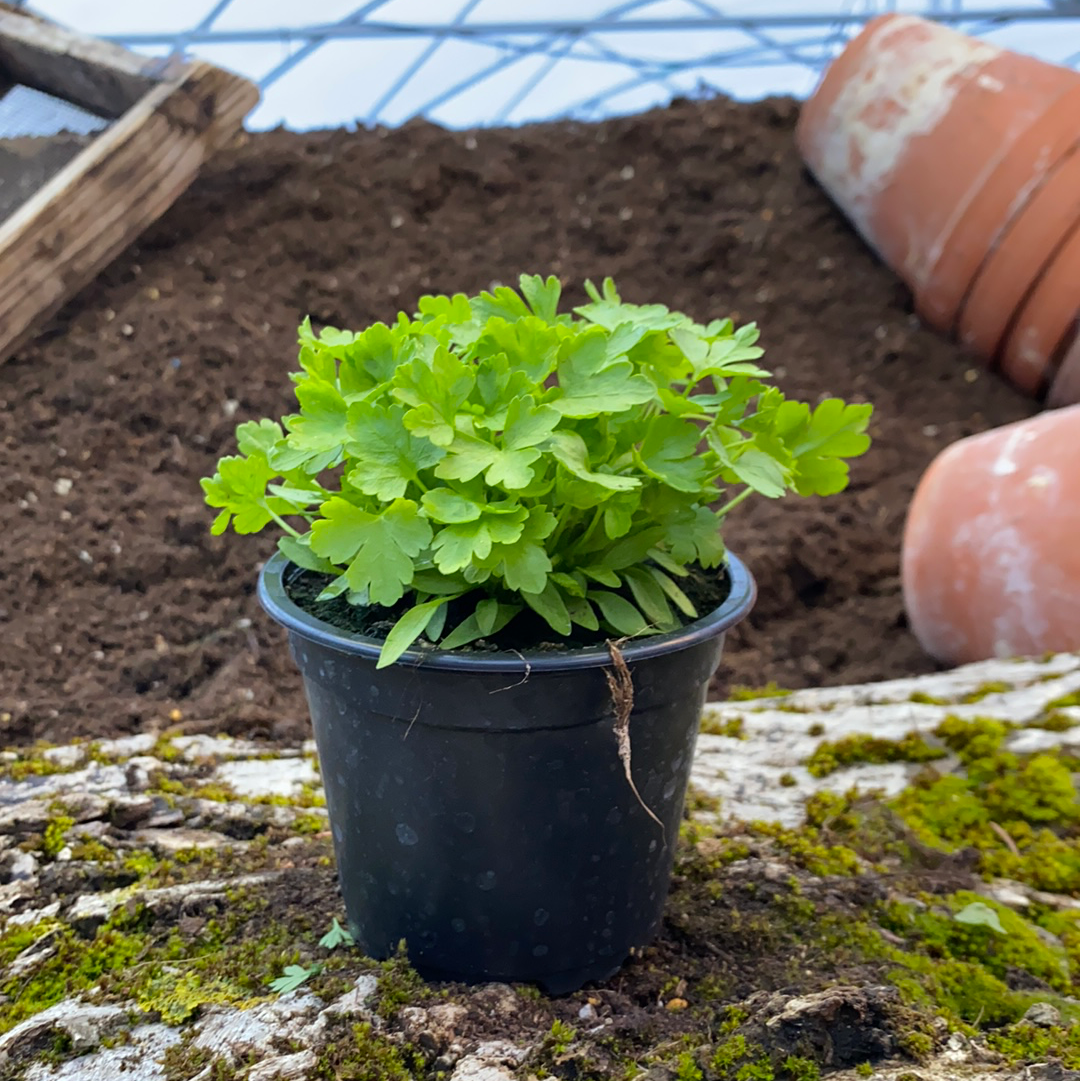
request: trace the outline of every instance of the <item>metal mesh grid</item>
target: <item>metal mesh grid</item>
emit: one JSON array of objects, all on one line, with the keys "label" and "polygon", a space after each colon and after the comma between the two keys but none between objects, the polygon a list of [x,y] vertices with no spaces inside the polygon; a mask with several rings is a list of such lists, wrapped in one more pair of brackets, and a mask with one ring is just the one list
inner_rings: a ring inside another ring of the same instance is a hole
[{"label": "metal mesh grid", "polygon": [[589,118],[634,111],[707,87],[747,99],[773,93],[808,94],[824,67],[868,18],[885,11],[906,11],[950,23],[961,29],[1058,62],[1080,64],[1080,0],[688,0],[351,0],[313,0],[304,6],[277,0],[160,0],[152,5],[84,3],[77,0],[36,0],[35,9],[126,46],[151,53],[197,54],[256,80],[265,95],[249,126],[321,127],[355,123],[396,125],[418,114],[451,127],[568,117]]},{"label": "metal mesh grid", "polygon": [[0,97],[0,223],[4,220],[62,169],[90,143],[94,135],[109,126],[106,120],[57,98],[26,86],[19,85],[10,89]]}]

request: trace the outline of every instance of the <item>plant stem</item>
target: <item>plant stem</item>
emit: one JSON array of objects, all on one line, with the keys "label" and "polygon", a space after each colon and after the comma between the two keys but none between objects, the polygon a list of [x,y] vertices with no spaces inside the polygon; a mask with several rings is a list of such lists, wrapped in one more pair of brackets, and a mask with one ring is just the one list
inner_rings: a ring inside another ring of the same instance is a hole
[{"label": "plant stem", "polygon": [[746,499],[753,493],[753,489],[747,487],[741,492],[726,503],[716,512],[718,518],[722,518],[731,510]]},{"label": "plant stem", "polygon": [[280,516],[267,508],[268,512],[271,516],[272,520],[282,529],[294,538],[298,539],[303,535],[291,526]]}]

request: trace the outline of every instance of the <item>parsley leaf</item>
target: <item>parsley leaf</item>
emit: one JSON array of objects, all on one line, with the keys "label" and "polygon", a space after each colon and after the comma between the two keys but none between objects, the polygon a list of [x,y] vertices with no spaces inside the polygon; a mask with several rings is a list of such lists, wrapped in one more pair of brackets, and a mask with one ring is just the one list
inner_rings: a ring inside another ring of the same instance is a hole
[{"label": "parsley leaf", "polygon": [[320,508],[323,517],[312,525],[311,550],[336,565],[347,564],[346,577],[350,590],[359,593],[367,590],[373,603],[389,606],[400,600],[414,573],[414,558],[431,543],[432,531],[429,522],[419,515],[418,504],[408,499],[396,499],[379,514],[364,510],[336,495]]},{"label": "parsley leaf", "polygon": [[590,302],[560,313],[561,283],[553,276],[522,275],[516,289],[500,284],[478,295],[423,296],[415,312],[359,330],[298,328],[299,370],[290,374],[298,410],[281,418],[244,422],[236,428],[237,455],[224,455],[202,485],[206,504],[218,511],[211,532],[255,533],[270,525],[280,530],[279,548],[294,564],[329,577],[320,596],[399,611],[378,663],[391,664],[421,637],[451,649],[495,634],[526,607],[539,615],[556,635],[568,635],[573,624],[600,634],[636,635],[668,630],[698,614],[678,583],[692,564],[715,568],[725,560],[724,517],[751,492],[767,497],[833,494],[848,484],[848,461],[868,450],[871,407],[830,398],[814,406],[789,399],[767,380],[758,326],[718,317],[703,323],[661,304],[626,303],[610,278],[584,284]]}]

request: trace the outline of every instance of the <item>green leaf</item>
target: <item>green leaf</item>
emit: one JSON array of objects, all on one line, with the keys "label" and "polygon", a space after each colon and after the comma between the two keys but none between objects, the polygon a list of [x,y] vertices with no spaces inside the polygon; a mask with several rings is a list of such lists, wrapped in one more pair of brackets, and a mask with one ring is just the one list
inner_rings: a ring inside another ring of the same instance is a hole
[{"label": "green leaf", "polygon": [[285,967],[283,971],[283,975],[271,981],[269,985],[272,990],[284,994],[297,989],[311,978],[322,972],[322,966],[317,964],[307,967],[293,964]]},{"label": "green leaf", "polygon": [[436,466],[435,475],[441,479],[468,482],[483,473],[499,457],[499,449],[494,444],[470,434],[459,432],[450,447],[450,453]]},{"label": "green leaf", "polygon": [[[487,392],[484,399],[491,413],[497,413],[496,404],[526,393],[543,393],[543,383],[554,370],[559,349],[563,336],[557,328],[534,316],[529,316],[514,322],[495,317],[488,320],[476,348],[481,365],[477,385]],[[512,379],[512,373],[519,373],[522,378]]]},{"label": "green leaf", "polygon": [[542,592],[521,591],[521,595],[527,604],[544,619],[556,633],[565,636],[571,632],[571,620],[561,593],[556,585],[549,580]]},{"label": "green leaf", "polygon": [[801,495],[829,495],[843,490],[848,481],[848,469],[843,459],[859,456],[869,448],[870,439],[866,432],[872,412],[872,405],[846,404],[838,398],[829,398],[819,404],[813,411],[804,403],[785,401],[776,410],[774,432],[789,449],[795,460],[795,489]]},{"label": "green leaf", "polygon": [[273,520],[274,514],[281,516],[294,513],[297,508],[286,499],[267,496],[267,485],[277,474],[261,452],[254,452],[249,457],[227,456],[219,460],[217,473],[211,478],[202,478],[200,482],[207,506],[224,509],[214,520],[212,531],[216,536],[223,533],[231,520],[236,534],[249,534],[258,532]]},{"label": "green leaf", "polygon": [[594,471],[589,467],[587,447],[582,437],[575,432],[567,431],[559,431],[552,434],[550,441],[551,451],[556,460],[575,476],[592,484],[614,491],[627,491],[640,487],[641,481],[636,478]]},{"label": "green leaf", "polygon": [[485,561],[496,543],[504,545],[519,541],[530,513],[522,506],[506,508],[496,505],[483,506],[479,519],[446,525],[436,533],[432,546],[436,565],[445,574],[451,574],[463,569],[475,560]]},{"label": "green leaf", "polygon": [[611,570],[620,570],[643,563],[653,547],[664,539],[665,531],[663,527],[655,527],[624,538],[610,547],[603,556],[602,565]]},{"label": "green leaf", "polygon": [[267,419],[263,419],[257,422],[252,421],[241,424],[236,428],[237,447],[242,455],[250,455],[260,451],[269,458],[270,453],[278,443],[284,439],[282,428],[277,422]]},{"label": "green leaf", "polygon": [[426,492],[421,498],[421,503],[428,517],[436,522],[445,523],[460,523],[478,520],[483,512],[484,507],[450,488],[440,487]]},{"label": "green leaf", "polygon": [[419,472],[438,463],[447,452],[424,439],[413,435],[403,427],[404,410],[397,406],[388,408],[367,402],[358,402],[349,407],[347,451],[355,463],[349,473],[349,481],[363,492],[384,501],[393,500],[405,495],[410,484],[417,480]]},{"label": "green leaf", "polygon": [[787,490],[789,475],[780,462],[764,451],[750,448],[733,459],[730,468],[737,478],[760,494],[768,498],[781,498]]},{"label": "green leaf", "polygon": [[528,395],[515,398],[508,407],[506,419],[506,426],[503,432],[503,447],[510,450],[517,450],[533,447],[545,440],[560,421],[562,417],[558,410],[546,405],[537,406],[534,397]]},{"label": "green leaf", "polygon": [[700,493],[710,478],[710,466],[698,453],[698,445],[704,435],[694,424],[671,416],[661,415],[652,419],[639,452],[640,464],[649,475],[678,490],[691,493]]},{"label": "green leaf", "polygon": [[522,606],[502,604],[490,598],[479,603],[476,610],[466,618],[440,642],[440,649],[451,650],[498,633],[522,610]]},{"label": "green leaf", "polygon": [[566,417],[579,418],[617,413],[656,399],[656,389],[647,377],[635,373],[633,365],[627,359],[610,361],[607,352],[607,336],[601,328],[594,328],[567,342],[561,354],[557,369],[560,394],[549,403]]},{"label": "green leaf", "polygon": [[698,618],[699,614],[696,608],[677,583],[661,570],[652,566],[648,571],[664,592],[682,613],[692,619]]},{"label": "green leaf", "polygon": [[549,276],[545,281],[537,275],[528,275],[522,274],[519,279],[520,290],[535,315],[549,323],[556,319],[561,291],[561,284],[555,276]]},{"label": "green leaf", "polygon": [[648,557],[669,573],[679,577],[686,577],[689,573],[685,566],[672,559],[663,549],[654,547],[647,552]]},{"label": "green leaf", "polygon": [[647,622],[639,610],[631,603],[617,594],[601,590],[590,590],[588,599],[597,605],[605,622],[617,633],[624,636],[637,636],[647,629]]},{"label": "green leaf", "polygon": [[453,597],[441,597],[412,607],[399,618],[387,635],[380,652],[376,668],[381,669],[387,667],[400,658],[425,630],[437,610],[446,604]]},{"label": "green leaf", "polygon": [[350,946],[355,944],[352,934],[345,928],[341,926],[336,917],[334,917],[329,931],[320,938],[319,945],[327,949],[333,949],[340,945],[346,945]]},{"label": "green leaf", "polygon": [[643,568],[637,567],[624,570],[623,577],[629,586],[638,607],[649,621],[663,629],[667,629],[676,624],[664,591],[650,572]]},{"label": "green leaf", "polygon": [[582,568],[582,573],[588,577],[596,581],[613,589],[617,589],[621,587],[621,578],[612,570],[603,566],[588,566]]},{"label": "green leaf", "polygon": [[998,912],[993,908],[983,902],[976,901],[969,904],[954,915],[955,920],[960,923],[973,926],[985,926],[998,933],[1004,935],[1008,934],[1001,922]]},{"label": "green leaf", "polygon": [[567,610],[571,621],[591,631],[597,631],[599,627],[599,622],[595,612],[587,600],[583,597],[571,596],[566,599]]},{"label": "green leaf", "polygon": [[355,593],[368,590],[372,603],[390,607],[401,599],[414,574],[414,558],[432,542],[432,527],[419,513],[418,505],[411,500],[397,499],[379,514],[364,511],[340,497],[334,497],[320,507],[324,518],[314,523],[311,530],[311,550],[336,565],[350,563],[346,573],[349,586]]},{"label": "green leaf", "polygon": [[609,539],[614,540],[626,535],[631,529],[633,518],[633,512],[636,506],[630,506],[625,502],[618,499],[612,499],[604,507],[604,532]]},{"label": "green leaf", "polygon": [[347,437],[346,425],[347,405],[339,390],[330,382],[314,379],[310,379],[294,388],[302,413],[285,417],[285,425],[289,432],[287,439],[288,446],[295,450],[310,452],[325,452],[335,455],[339,454]]},{"label": "green leaf", "polygon": [[310,532],[299,538],[288,536],[281,537],[278,541],[278,549],[297,566],[310,571],[328,574],[333,574],[336,568],[331,562],[315,555],[310,549]]},{"label": "green leaf", "polygon": [[671,556],[679,563],[688,564],[698,561],[705,568],[715,567],[722,562],[726,552],[722,537],[719,519],[716,512],[707,507],[697,506],[683,510],[670,526],[667,541]]},{"label": "green leaf", "polygon": [[526,488],[534,479],[534,471],[530,466],[541,457],[541,452],[533,446],[520,449],[503,449],[483,439],[464,433],[459,432],[450,448],[450,454],[436,467],[435,474],[441,479],[469,482],[484,472],[484,479],[490,485],[498,485],[509,491],[516,491]]},{"label": "green leaf", "polygon": [[576,307],[575,312],[592,323],[613,330],[623,324],[629,324],[653,330],[665,330],[686,324],[686,317],[678,313],[673,313],[663,304],[637,305],[622,302],[612,279],[604,278],[602,295],[589,280],[585,284],[585,288],[592,300],[592,304]]}]

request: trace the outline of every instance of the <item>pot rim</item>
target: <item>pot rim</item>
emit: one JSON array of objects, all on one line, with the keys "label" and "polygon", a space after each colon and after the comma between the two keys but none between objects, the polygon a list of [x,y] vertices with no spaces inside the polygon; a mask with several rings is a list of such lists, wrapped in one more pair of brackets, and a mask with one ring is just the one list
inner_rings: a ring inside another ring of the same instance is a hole
[{"label": "pot rim", "polygon": [[[730,581],[729,595],[717,609],[673,631],[627,644],[621,649],[624,659],[630,663],[687,649],[724,633],[743,619],[753,607],[757,593],[755,581],[746,565],[728,550],[724,566]],[[566,670],[611,666],[611,655],[604,646],[593,646],[556,653],[538,651],[491,653],[466,653],[438,650],[408,650],[396,661],[396,665],[433,669],[478,672],[516,672]],[[258,599],[271,618],[305,639],[340,652],[377,660],[383,641],[339,629],[301,609],[288,595],[285,588],[285,572],[294,564],[279,550],[261,568],[258,580]]]}]

